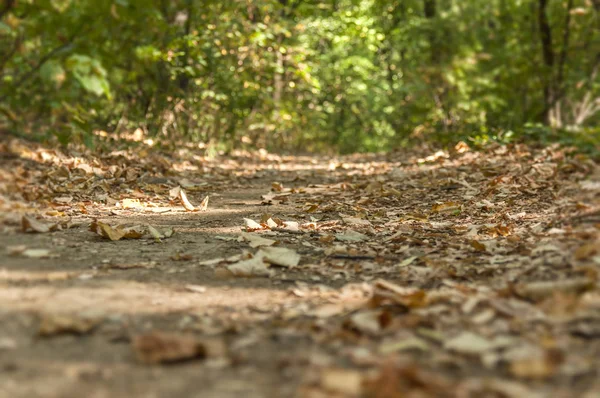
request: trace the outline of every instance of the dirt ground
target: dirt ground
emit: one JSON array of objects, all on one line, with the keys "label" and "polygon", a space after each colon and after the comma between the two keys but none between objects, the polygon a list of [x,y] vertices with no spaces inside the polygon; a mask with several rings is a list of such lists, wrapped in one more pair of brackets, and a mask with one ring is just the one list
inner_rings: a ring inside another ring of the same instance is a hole
[{"label": "dirt ground", "polygon": [[140,148],[94,154],[84,151],[59,151],[16,140],[2,140],[0,148],[0,397],[550,397],[600,397],[600,167],[587,157],[556,147],[535,150],[524,146],[496,147],[477,153],[463,143],[451,151],[359,155],[340,158],[277,156],[265,152],[241,153],[213,160],[190,148],[167,154]]}]

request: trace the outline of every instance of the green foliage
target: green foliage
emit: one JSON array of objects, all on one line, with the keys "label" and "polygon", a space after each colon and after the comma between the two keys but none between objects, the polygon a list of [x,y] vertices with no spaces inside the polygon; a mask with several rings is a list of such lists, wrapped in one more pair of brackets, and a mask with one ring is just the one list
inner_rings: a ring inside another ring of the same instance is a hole
[{"label": "green foliage", "polygon": [[[244,144],[304,150],[379,151],[417,140],[504,140],[522,137],[538,140],[571,138],[597,148],[597,127],[600,120],[600,38],[598,6],[587,0],[550,0],[544,10],[537,1],[505,0],[364,0],[262,0],[258,1],[142,0],[25,0],[14,2],[5,0],[0,5],[0,127],[32,134],[46,133],[65,143],[75,139],[90,143],[95,129],[117,134],[140,129],[166,142],[179,138],[230,148]],[[547,16],[551,42],[543,42],[539,14]],[[548,63],[543,51],[551,53],[553,62]]]}]

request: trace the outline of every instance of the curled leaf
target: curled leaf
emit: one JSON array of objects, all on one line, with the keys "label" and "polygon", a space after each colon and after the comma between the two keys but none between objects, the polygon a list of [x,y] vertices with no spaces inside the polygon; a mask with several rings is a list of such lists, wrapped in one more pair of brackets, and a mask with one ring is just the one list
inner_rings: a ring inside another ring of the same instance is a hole
[{"label": "curled leaf", "polygon": [[190,202],[187,197],[187,196],[184,190],[180,188],[179,193],[178,191],[180,201],[187,212],[188,211],[193,212],[198,211]]}]

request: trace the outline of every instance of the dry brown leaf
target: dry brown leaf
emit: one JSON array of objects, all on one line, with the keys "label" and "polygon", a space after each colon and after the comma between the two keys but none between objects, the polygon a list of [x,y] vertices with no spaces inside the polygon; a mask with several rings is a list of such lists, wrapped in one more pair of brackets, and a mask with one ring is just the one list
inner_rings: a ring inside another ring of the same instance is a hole
[{"label": "dry brown leaf", "polygon": [[23,216],[21,222],[21,228],[22,232],[32,232],[45,233],[56,230],[58,227],[58,223],[48,224],[44,223],[35,219],[35,218],[27,216]]},{"label": "dry brown leaf", "polygon": [[251,219],[245,218],[244,219],[246,232],[252,232],[256,231],[263,230],[266,228],[264,226],[258,223]]},{"label": "dry brown leaf", "polygon": [[389,301],[410,308],[415,308],[423,306],[426,304],[427,298],[425,291],[419,289],[409,288],[405,288],[380,279],[375,281],[373,285],[374,288],[371,300],[373,306],[379,306],[382,302]]},{"label": "dry brown leaf", "polygon": [[327,244],[331,244],[335,241],[336,237],[334,235],[326,234],[319,237],[319,242]]},{"label": "dry brown leaf", "polygon": [[143,205],[140,201],[140,199],[123,199],[121,202],[121,206],[125,209],[139,209],[143,207]]},{"label": "dry brown leaf", "polygon": [[283,185],[279,182],[273,182],[271,185],[272,190],[278,192],[282,192],[284,189]]},{"label": "dry brown leaf", "polygon": [[448,212],[459,211],[461,208],[461,204],[457,202],[455,202],[449,201],[451,202],[447,202],[439,204],[434,204],[432,207],[431,212],[436,213]]},{"label": "dry brown leaf", "polygon": [[75,199],[71,196],[65,196],[61,197],[57,197],[53,199],[54,204],[55,203],[62,204],[68,204],[70,203]]},{"label": "dry brown leaf", "polygon": [[387,355],[392,353],[404,351],[420,351],[425,352],[430,350],[430,347],[426,340],[416,337],[412,337],[394,341],[390,341],[382,343],[378,348],[379,353],[383,355]]},{"label": "dry brown leaf", "polygon": [[319,208],[319,204],[307,204],[308,207],[307,207],[305,211],[308,213],[312,213],[316,212]]},{"label": "dry brown leaf", "polygon": [[571,279],[553,281],[545,281],[525,283],[521,283],[513,286],[513,290],[518,296],[536,301],[542,300],[558,293],[569,294],[581,294],[595,288],[595,281],[591,278],[573,278]]},{"label": "dry brown leaf", "polygon": [[169,197],[173,199],[178,198],[179,198],[180,193],[181,189],[181,186],[177,186],[169,190]]},{"label": "dry brown leaf", "polygon": [[449,350],[468,355],[480,355],[495,348],[496,346],[494,342],[483,337],[468,331],[466,331],[444,342],[444,348]]},{"label": "dry brown leaf", "polygon": [[184,190],[180,188],[178,194],[180,196],[178,196],[182,204],[186,211],[193,212],[198,211],[190,202],[188,199],[186,194]]},{"label": "dry brown leaf", "polygon": [[137,335],[132,338],[132,346],[137,358],[141,363],[148,364],[154,364],[178,362],[198,358],[203,358],[207,356],[207,351],[203,343],[193,335],[189,334],[173,333],[155,331],[140,335]]},{"label": "dry brown leaf", "polygon": [[372,225],[370,221],[365,219],[354,217],[342,217],[343,222],[348,225],[363,226],[368,226]]},{"label": "dry brown leaf", "polygon": [[471,240],[470,243],[471,247],[472,247],[477,251],[482,252],[486,252],[487,250],[486,246],[482,243],[476,240]]},{"label": "dry brown leaf", "polygon": [[264,261],[271,264],[289,268],[295,267],[299,264],[301,257],[297,252],[291,249],[279,247],[262,247],[256,255],[256,257],[260,258]]},{"label": "dry brown leaf", "polygon": [[115,229],[109,225],[100,221],[94,220],[90,225],[89,230],[105,238],[115,241],[119,240],[124,237],[124,232],[121,230]]},{"label": "dry brown leaf", "polygon": [[63,334],[77,334],[79,335],[89,333],[102,322],[102,319],[95,317],[91,317],[68,314],[44,314],[41,319],[38,331],[38,336],[46,337]]},{"label": "dry brown leaf", "polygon": [[56,257],[56,255],[53,255],[51,251],[47,249],[27,249],[19,253],[23,256],[29,258],[47,258]]},{"label": "dry brown leaf", "polygon": [[141,225],[135,225],[137,226],[123,227],[119,227],[120,230],[122,228],[123,234],[124,232],[123,238],[128,239],[138,239],[142,237],[146,234],[147,230],[147,228]]},{"label": "dry brown leaf", "polygon": [[227,269],[229,271],[235,276],[244,277],[267,277],[271,275],[271,274],[262,258],[258,257],[255,257],[250,259],[241,261],[234,264],[228,266]]},{"label": "dry brown leaf", "polygon": [[147,228],[143,226],[134,226],[126,227],[120,225],[113,227],[108,224],[101,222],[95,219],[90,225],[89,230],[105,238],[109,239],[113,241],[117,241],[124,238],[127,239],[138,239],[142,237],[147,232]]},{"label": "dry brown leaf", "polygon": [[199,206],[198,205],[198,210],[202,211],[206,211],[208,207],[209,201],[209,196],[207,195],[201,202]]},{"label": "dry brown leaf", "polygon": [[381,311],[359,311],[351,316],[348,321],[348,326],[349,326],[365,334],[372,335],[376,335],[382,330],[381,317]]},{"label": "dry brown leaf", "polygon": [[205,293],[207,290],[208,289],[204,286],[196,285],[186,285],[184,286],[185,290],[196,293]]},{"label": "dry brown leaf", "polygon": [[578,247],[574,252],[574,256],[576,260],[585,260],[597,254],[600,254],[600,240],[584,244]]},{"label": "dry brown leaf", "polygon": [[564,359],[564,354],[556,349],[551,349],[546,351],[543,355],[538,355],[526,358],[515,360],[510,363],[510,371],[512,375],[519,378],[532,379],[547,379],[553,377],[557,372]]},{"label": "dry brown leaf", "polygon": [[331,393],[339,394],[343,394],[346,396],[360,396],[362,392],[363,373],[357,370],[337,368],[328,368],[321,371],[320,381],[321,387]]},{"label": "dry brown leaf", "polygon": [[16,245],[14,246],[8,246],[6,247],[6,251],[9,256],[15,256],[21,254],[26,250],[27,250],[27,246],[25,245]]},{"label": "dry brown leaf", "polygon": [[190,261],[194,259],[194,256],[190,254],[177,253],[174,255],[170,256],[170,260],[171,259],[175,261]]},{"label": "dry brown leaf", "polygon": [[267,239],[255,234],[242,232],[238,241],[244,241],[248,242],[250,247],[255,248],[263,246],[271,246],[277,242],[275,240]]},{"label": "dry brown leaf", "polygon": [[352,230],[348,230],[344,232],[336,234],[335,238],[340,241],[357,242],[363,241],[368,239],[368,236],[356,231]]},{"label": "dry brown leaf", "polygon": [[148,231],[153,238],[157,241],[160,241],[163,237],[164,239],[164,235],[162,235],[157,229],[152,226],[148,224],[147,227]]}]

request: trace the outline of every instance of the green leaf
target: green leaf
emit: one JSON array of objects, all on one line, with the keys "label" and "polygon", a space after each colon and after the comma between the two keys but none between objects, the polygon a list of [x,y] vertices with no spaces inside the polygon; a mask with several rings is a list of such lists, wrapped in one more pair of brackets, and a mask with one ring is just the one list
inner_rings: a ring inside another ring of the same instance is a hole
[{"label": "green leaf", "polygon": [[108,80],[106,79],[107,73],[98,60],[85,55],[74,54],[67,59],[66,66],[72,72],[74,76],[86,91],[93,93],[99,96],[106,95],[108,99],[111,99],[110,86]]},{"label": "green leaf", "polygon": [[64,69],[61,64],[57,61],[52,60],[45,63],[40,69],[40,75],[43,81],[48,83],[55,84],[57,87],[60,86],[65,79],[66,73]]},{"label": "green leaf", "polygon": [[53,8],[59,12],[62,13],[67,9],[68,9],[71,4],[71,0],[51,0],[50,2]]},{"label": "green leaf", "polygon": [[0,21],[0,35],[9,34],[12,32],[12,28],[8,25]]}]

